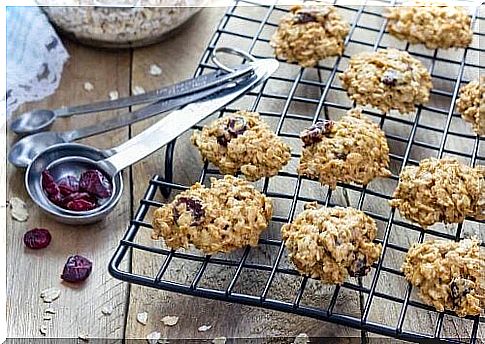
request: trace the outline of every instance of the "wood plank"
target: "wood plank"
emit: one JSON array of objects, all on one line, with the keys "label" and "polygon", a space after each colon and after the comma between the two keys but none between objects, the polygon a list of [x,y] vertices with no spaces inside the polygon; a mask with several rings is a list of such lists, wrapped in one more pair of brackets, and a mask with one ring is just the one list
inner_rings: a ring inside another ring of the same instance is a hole
[{"label": "wood plank", "polygon": [[[125,304],[127,297],[127,285],[111,277],[107,270],[107,264],[123,232],[129,217],[130,200],[129,195],[129,180],[125,179],[125,189],[122,199],[116,208],[105,221],[89,226],[75,226],[59,224],[46,216],[35,206],[26,193],[23,180],[24,172],[8,165],[8,198],[15,196],[24,200],[29,208],[30,216],[28,222],[22,223],[14,221],[8,215],[7,228],[7,296],[8,337],[35,338],[43,337],[38,330],[43,323],[43,311],[50,306],[58,311],[47,325],[47,336],[57,338],[77,338],[79,334],[85,333],[92,338],[121,338],[124,330]],[[82,46],[72,42],[66,42],[66,46],[71,56],[64,70],[60,86],[54,95],[42,101],[25,105],[17,113],[36,108],[54,108],[64,105],[74,105],[99,99],[108,99],[108,91],[117,89],[121,96],[129,94],[130,51],[108,52]],[[60,275],[67,256],[80,253],[93,261],[93,271],[88,280],[80,286],[69,285],[61,282]],[[39,252],[25,249],[22,239],[24,232],[32,227],[44,227],[50,229],[53,239],[49,247]],[[114,111],[109,113],[95,114],[58,120],[53,129],[63,130],[96,123],[109,116],[115,115],[121,111]],[[122,129],[83,141],[97,147],[108,148],[125,140],[128,136],[128,129]],[[43,303],[39,295],[42,290],[49,287],[58,287],[61,291],[61,297],[49,305]],[[100,311],[105,305],[113,308],[112,316],[104,316]],[[95,86],[91,93],[84,90],[83,85],[87,80]],[[7,139],[11,142],[16,138],[10,132]]]}]

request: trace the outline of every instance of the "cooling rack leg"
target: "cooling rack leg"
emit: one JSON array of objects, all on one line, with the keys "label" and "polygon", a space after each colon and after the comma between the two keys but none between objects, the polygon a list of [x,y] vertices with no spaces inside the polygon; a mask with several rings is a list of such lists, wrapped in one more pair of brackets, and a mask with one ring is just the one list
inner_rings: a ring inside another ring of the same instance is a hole
[{"label": "cooling rack leg", "polygon": [[[165,169],[164,178],[166,182],[172,183],[173,181],[173,156],[176,140],[174,140],[167,145],[165,156]],[[170,196],[171,192],[171,188],[167,186],[163,186],[162,188],[161,186],[161,192],[164,197],[167,198]]]}]

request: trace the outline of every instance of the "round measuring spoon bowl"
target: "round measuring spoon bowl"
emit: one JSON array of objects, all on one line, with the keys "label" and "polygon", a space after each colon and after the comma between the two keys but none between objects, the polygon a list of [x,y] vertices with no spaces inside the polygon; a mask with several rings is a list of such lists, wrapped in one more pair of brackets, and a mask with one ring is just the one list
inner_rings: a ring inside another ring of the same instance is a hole
[{"label": "round measuring spoon bowl", "polygon": [[16,167],[25,168],[30,164],[37,155],[54,145],[67,142],[66,138],[58,132],[42,132],[36,134],[30,135],[22,138],[11,146],[8,156],[8,160]]},{"label": "round measuring spoon bowl", "polygon": [[50,201],[42,186],[42,171],[49,170],[55,181],[67,175],[73,175],[78,177],[84,171],[88,169],[99,169],[95,162],[104,159],[108,157],[108,153],[86,145],[71,143],[67,144],[59,144],[51,147],[38,155],[27,168],[25,179],[26,187],[29,194],[33,201],[46,213],[59,222],[76,225],[80,225],[91,224],[99,221],[106,217],[114,208],[122,195],[123,185],[121,173],[109,178],[112,189],[111,196],[105,199],[94,209],[87,211],[74,211],[62,208]]},{"label": "round measuring spoon bowl", "polygon": [[10,129],[17,134],[22,135],[31,134],[46,130],[50,127],[55,120],[57,116],[55,112],[51,110],[43,109],[39,109],[31,111],[25,113],[16,118],[10,125]]}]

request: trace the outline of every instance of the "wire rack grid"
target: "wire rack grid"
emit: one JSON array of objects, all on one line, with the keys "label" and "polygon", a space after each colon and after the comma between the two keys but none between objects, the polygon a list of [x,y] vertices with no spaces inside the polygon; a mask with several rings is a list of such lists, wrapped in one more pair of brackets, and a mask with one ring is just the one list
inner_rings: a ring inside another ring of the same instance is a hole
[{"label": "wire rack grid", "polygon": [[[306,202],[315,201],[326,206],[345,205],[362,210],[377,222],[380,236],[374,241],[383,244],[381,257],[368,276],[349,280],[341,285],[327,286],[299,274],[287,260],[284,244],[278,235],[263,235],[258,246],[267,248],[270,257],[264,261],[252,259],[256,248],[248,247],[234,254],[205,256],[193,250],[173,251],[157,243],[151,245],[138,239],[143,231],[151,231],[149,213],[166,202],[161,196],[187,189],[190,185],[173,182],[171,173],[174,144],[167,148],[165,177],[156,175],[151,180],[137,212],[110,263],[110,274],[122,280],[146,286],[185,294],[267,308],[311,317],[387,336],[414,341],[432,338],[444,342],[476,342],[480,326],[485,320],[479,316],[459,319],[451,312],[439,313],[421,302],[400,271],[399,266],[411,243],[431,238],[458,240],[472,234],[483,235],[483,222],[468,219],[455,226],[436,225],[426,231],[400,217],[398,211],[385,207],[397,183],[399,174],[406,165],[414,165],[427,156],[454,156],[473,166],[485,162],[485,147],[483,139],[473,134],[453,108],[461,86],[483,73],[480,57],[485,33],[481,31],[485,18],[479,7],[473,11],[474,43],[470,47],[453,51],[429,50],[397,41],[386,32],[386,22],[382,15],[382,8],[395,3],[381,0],[382,6],[370,6],[363,2],[355,6],[345,5],[335,1],[334,5],[348,17],[351,26],[343,56],[321,63],[313,69],[282,63],[282,69],[262,85],[217,115],[235,111],[243,107],[259,112],[273,127],[278,135],[293,145],[292,161],[298,161],[299,130],[322,118],[335,119],[354,105],[338,95],[346,94],[338,84],[337,74],[343,71],[353,51],[374,50],[391,46],[407,51],[427,65],[433,78],[431,97],[438,101],[420,106],[412,116],[384,114],[368,108],[363,111],[383,128],[389,141],[392,176],[385,181],[367,185],[339,184],[335,191],[297,175],[291,167],[279,172],[278,176],[261,181],[257,186],[285,210],[272,217],[273,234],[285,223],[290,222]],[[196,76],[216,69],[210,61],[211,52],[226,41],[239,40],[239,44],[256,57],[272,57],[268,39],[278,24],[278,19],[288,11],[287,7],[240,0],[227,10],[201,59]],[[122,262],[136,251],[146,252],[162,258],[154,274],[135,272],[121,269]],[[168,278],[176,260],[196,264],[191,275],[180,281]],[[204,282],[204,275],[215,266],[231,271],[224,285],[213,285]],[[220,176],[218,170],[206,163],[201,170],[199,181],[206,184],[210,176]],[[240,281],[256,275],[260,278],[258,291],[240,287]],[[293,283],[289,284],[287,295],[272,293],[272,288],[291,279]],[[430,322],[429,331],[415,330],[412,325],[422,317]],[[342,305],[344,295],[355,294],[354,310]],[[461,327],[459,336],[448,328],[452,321]],[[315,297],[315,289],[325,296]],[[382,316],[382,309],[390,310]],[[376,210],[374,203],[382,207]]]}]

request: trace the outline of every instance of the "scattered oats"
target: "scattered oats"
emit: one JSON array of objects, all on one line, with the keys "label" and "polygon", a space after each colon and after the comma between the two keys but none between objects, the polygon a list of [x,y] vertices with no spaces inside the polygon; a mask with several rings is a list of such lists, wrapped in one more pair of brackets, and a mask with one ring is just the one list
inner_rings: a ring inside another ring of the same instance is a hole
[{"label": "scattered oats", "polygon": [[134,86],[132,90],[133,95],[137,95],[145,93],[145,91],[143,87],[139,86]]},{"label": "scattered oats", "polygon": [[39,330],[42,335],[45,336],[47,332],[47,326],[45,325],[41,325]]},{"label": "scattered oats", "polygon": [[115,91],[111,91],[110,90],[109,95],[110,100],[115,100],[119,98],[119,95],[118,91],[114,90]]},{"label": "scattered oats", "polygon": [[211,329],[212,326],[210,325],[203,325],[199,327],[198,330],[200,332],[205,332]]},{"label": "scattered oats", "polygon": [[217,337],[212,340],[212,343],[215,344],[225,344],[226,342],[226,337],[220,336],[222,337]]},{"label": "scattered oats", "polygon": [[40,295],[40,296],[43,300],[46,303],[50,303],[59,298],[60,294],[60,289],[54,287],[43,290]]},{"label": "scattered oats", "polygon": [[103,307],[101,311],[103,315],[108,316],[112,314],[113,310],[111,306],[107,306]]},{"label": "scattered oats", "polygon": [[148,317],[148,313],[146,312],[142,312],[137,314],[137,320],[140,324],[145,325],[147,324]]},{"label": "scattered oats", "polygon": [[165,324],[163,325],[172,326],[176,325],[179,319],[179,317],[175,316],[166,316],[161,319],[161,321]]},{"label": "scattered oats", "polygon": [[52,316],[48,315],[47,315],[43,317],[43,320],[47,321],[51,321],[52,320]]},{"label": "scattered oats", "polygon": [[11,215],[14,220],[21,222],[24,222],[28,220],[29,214],[27,210],[27,207],[24,201],[17,197],[12,197],[9,202],[10,207],[11,211]]},{"label": "scattered oats", "polygon": [[151,64],[150,67],[149,71],[150,75],[154,76],[158,76],[162,74],[162,69],[156,64]]},{"label": "scattered oats", "polygon": [[305,333],[301,333],[296,336],[294,341],[293,344],[305,344],[310,342],[309,339],[308,335]]},{"label": "scattered oats", "polygon": [[93,84],[89,82],[85,82],[84,85],[84,90],[88,91],[89,92],[90,92],[95,89],[94,88]]},{"label": "scattered oats", "polygon": [[52,308],[48,307],[50,308],[45,309],[44,313],[51,314],[56,314],[56,310]]},{"label": "scattered oats", "polygon": [[146,338],[149,344],[157,344],[159,339],[161,338],[161,334],[162,333],[154,331],[156,332],[152,332],[146,336]]},{"label": "scattered oats", "polygon": [[83,341],[86,342],[90,341],[89,340],[88,334],[84,333],[82,333],[78,335],[78,338]]}]

